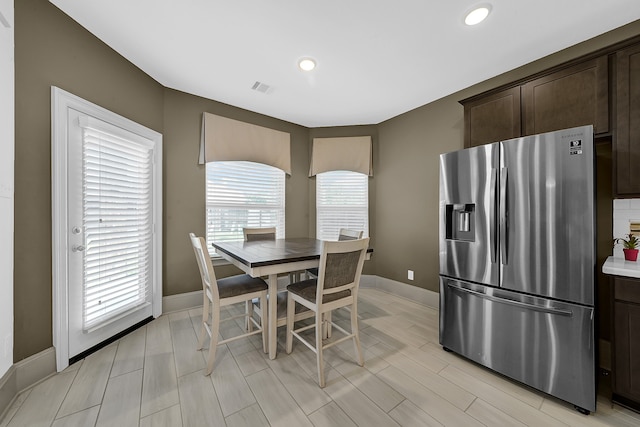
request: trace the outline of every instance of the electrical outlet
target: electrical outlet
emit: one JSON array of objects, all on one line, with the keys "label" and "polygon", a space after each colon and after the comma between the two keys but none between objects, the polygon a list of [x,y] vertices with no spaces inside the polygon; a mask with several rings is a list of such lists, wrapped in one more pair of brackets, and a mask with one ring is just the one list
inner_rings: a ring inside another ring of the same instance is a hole
[{"label": "electrical outlet", "polygon": [[408,280],[414,280],[414,271],[412,270],[408,270]]}]

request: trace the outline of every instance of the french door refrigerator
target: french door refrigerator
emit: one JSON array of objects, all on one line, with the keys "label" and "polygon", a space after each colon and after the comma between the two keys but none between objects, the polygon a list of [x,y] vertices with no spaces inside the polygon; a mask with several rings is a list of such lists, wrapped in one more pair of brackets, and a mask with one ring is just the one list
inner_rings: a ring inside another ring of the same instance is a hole
[{"label": "french door refrigerator", "polygon": [[455,352],[502,374],[571,403],[584,414],[596,410],[594,312],[595,249],[594,154],[592,125],[504,141],[440,155],[440,344],[447,350]]}]

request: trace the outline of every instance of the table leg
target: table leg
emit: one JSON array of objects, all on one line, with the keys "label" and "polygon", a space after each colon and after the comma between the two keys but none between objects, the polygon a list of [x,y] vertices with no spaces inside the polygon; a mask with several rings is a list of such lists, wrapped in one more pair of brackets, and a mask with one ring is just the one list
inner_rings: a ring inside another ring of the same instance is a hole
[{"label": "table leg", "polygon": [[277,313],[277,295],[278,289],[277,278],[277,274],[271,274],[268,278],[268,288],[269,297],[268,310],[268,329],[269,351],[269,359],[276,359],[277,347],[277,322],[278,318]]}]

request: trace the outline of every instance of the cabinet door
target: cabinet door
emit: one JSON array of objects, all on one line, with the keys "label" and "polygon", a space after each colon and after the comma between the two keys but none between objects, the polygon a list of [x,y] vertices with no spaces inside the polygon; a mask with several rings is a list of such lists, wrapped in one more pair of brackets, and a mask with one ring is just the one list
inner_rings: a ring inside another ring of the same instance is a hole
[{"label": "cabinet door", "polygon": [[640,402],[640,281],[615,277],[614,283],[615,294],[614,313],[614,352],[613,393],[635,402]]},{"label": "cabinet door", "polygon": [[484,97],[467,101],[462,101],[464,108],[465,132],[465,144],[466,148],[513,138],[521,136],[520,91],[519,86]]},{"label": "cabinet door", "polygon": [[524,134],[529,135],[584,125],[594,125],[594,133],[609,132],[608,69],[607,55],[602,57],[581,63],[534,80],[523,85],[523,108]]},{"label": "cabinet door", "polygon": [[638,179],[638,166],[640,162],[640,44],[618,52],[616,57],[617,73],[617,105],[616,118],[617,130],[614,145],[614,162],[616,177],[616,195],[640,194],[640,179]]}]

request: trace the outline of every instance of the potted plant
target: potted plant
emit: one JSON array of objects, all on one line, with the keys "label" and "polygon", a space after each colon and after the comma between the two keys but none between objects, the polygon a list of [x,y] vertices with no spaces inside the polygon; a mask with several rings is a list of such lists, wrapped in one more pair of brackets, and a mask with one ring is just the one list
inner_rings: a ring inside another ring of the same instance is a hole
[{"label": "potted plant", "polygon": [[628,234],[626,238],[614,238],[614,246],[619,243],[623,243],[623,251],[625,256],[625,260],[632,261],[636,261],[638,256],[638,246],[640,246],[640,240],[636,236],[632,234]]}]

